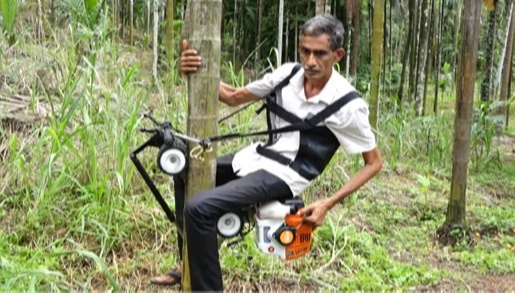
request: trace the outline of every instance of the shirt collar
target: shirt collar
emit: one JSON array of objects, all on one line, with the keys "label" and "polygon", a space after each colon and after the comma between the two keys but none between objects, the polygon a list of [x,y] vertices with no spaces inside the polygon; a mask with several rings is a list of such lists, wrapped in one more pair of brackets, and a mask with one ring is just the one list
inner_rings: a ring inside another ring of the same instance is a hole
[{"label": "shirt collar", "polygon": [[332,103],[337,89],[335,85],[337,84],[338,72],[333,68],[330,78],[324,87],[319,94],[309,99],[310,100],[306,99],[304,88],[304,70],[302,67],[290,80],[290,84],[291,84],[296,94],[300,97],[307,102],[316,104],[322,102],[328,105]]}]

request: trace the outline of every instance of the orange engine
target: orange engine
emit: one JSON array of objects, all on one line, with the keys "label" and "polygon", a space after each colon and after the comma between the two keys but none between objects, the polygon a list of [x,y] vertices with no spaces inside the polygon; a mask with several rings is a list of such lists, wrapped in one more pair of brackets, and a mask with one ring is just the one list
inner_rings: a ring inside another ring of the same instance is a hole
[{"label": "orange engine", "polygon": [[259,207],[255,216],[256,230],[255,242],[259,249],[266,254],[276,255],[286,260],[290,260],[299,258],[307,254],[310,250],[312,238],[312,227],[302,223],[303,217],[295,214],[298,208],[290,205],[281,203],[277,201],[271,201]]}]

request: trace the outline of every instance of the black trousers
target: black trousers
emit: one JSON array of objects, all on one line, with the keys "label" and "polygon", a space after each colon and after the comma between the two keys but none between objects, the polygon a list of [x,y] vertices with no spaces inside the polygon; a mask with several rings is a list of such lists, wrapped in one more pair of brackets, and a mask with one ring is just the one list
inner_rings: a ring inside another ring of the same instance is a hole
[{"label": "black trousers", "polygon": [[[184,180],[179,176],[174,176],[176,209],[177,220],[180,227],[184,227],[188,240],[187,244],[191,281],[191,290],[196,291],[223,291],[222,273],[219,260],[216,224],[220,216],[228,212],[237,212],[246,207],[271,200],[278,200],[290,198],[293,196],[289,187],[286,183],[274,175],[264,170],[257,171],[239,178],[233,171],[232,166],[233,155],[221,157],[217,161],[216,188],[202,191],[197,194],[185,204],[184,202],[185,188]],[[179,251],[182,256],[182,239],[179,235]]]}]

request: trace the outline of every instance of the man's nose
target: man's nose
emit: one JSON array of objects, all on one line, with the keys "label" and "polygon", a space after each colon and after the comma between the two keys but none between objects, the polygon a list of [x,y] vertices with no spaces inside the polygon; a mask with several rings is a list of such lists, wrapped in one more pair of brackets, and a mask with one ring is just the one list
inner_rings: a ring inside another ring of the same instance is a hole
[{"label": "man's nose", "polygon": [[314,53],[310,53],[308,56],[307,60],[307,64],[305,65],[311,66],[315,66],[316,64],[316,59]]}]

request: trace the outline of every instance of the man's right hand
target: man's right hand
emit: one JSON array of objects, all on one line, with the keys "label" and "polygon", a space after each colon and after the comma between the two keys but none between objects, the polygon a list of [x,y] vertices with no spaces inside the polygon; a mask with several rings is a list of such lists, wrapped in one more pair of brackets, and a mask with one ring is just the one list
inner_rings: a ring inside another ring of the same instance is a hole
[{"label": "man's right hand", "polygon": [[189,44],[187,40],[183,40],[181,44],[182,48],[182,52],[180,60],[180,72],[184,74],[193,73],[191,72],[196,72],[198,69],[202,64],[202,58],[199,56],[197,51],[192,49],[189,49]]}]

